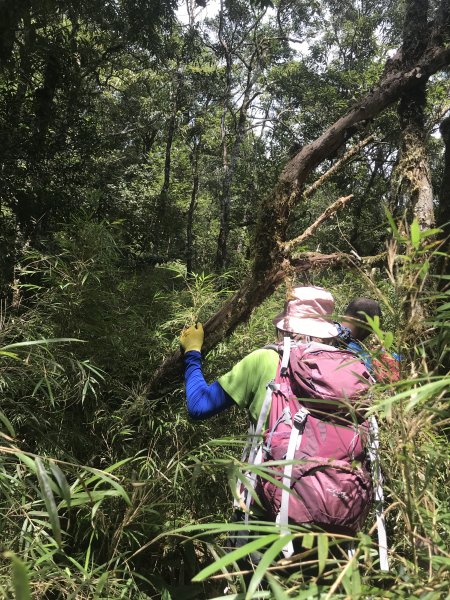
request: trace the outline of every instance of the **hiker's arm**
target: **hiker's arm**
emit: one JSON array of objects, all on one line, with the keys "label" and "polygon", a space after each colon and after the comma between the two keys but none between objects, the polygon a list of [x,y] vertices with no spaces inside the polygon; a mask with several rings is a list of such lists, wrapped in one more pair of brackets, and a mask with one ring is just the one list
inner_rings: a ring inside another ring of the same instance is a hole
[{"label": "hiker's arm", "polygon": [[202,372],[201,361],[201,352],[194,350],[184,353],[186,394],[188,412],[190,417],[195,420],[200,420],[209,418],[221,412],[235,404],[231,397],[225,392],[218,382],[208,385],[205,380]]}]

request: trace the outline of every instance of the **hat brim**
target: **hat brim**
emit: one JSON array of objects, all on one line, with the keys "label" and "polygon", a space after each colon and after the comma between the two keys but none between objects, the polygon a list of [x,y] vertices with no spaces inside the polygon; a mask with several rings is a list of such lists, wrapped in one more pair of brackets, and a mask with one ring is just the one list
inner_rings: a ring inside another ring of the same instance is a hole
[{"label": "hat brim", "polygon": [[306,318],[286,317],[285,318],[283,312],[272,321],[278,329],[292,333],[322,338],[330,338],[338,336],[338,330],[336,326],[322,318]]}]

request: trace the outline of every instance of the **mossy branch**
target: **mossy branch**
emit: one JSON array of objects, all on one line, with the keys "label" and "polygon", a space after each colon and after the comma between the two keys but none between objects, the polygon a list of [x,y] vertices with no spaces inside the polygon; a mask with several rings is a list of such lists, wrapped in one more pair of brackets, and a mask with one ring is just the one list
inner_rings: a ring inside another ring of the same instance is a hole
[{"label": "mossy branch", "polygon": [[315,233],[322,223],[330,218],[339,210],[346,206],[354,196],[353,194],[337,199],[334,203],[327,207],[325,211],[317,218],[315,222],[308,227],[302,234],[291,240],[281,244],[283,251],[287,253],[296,245],[303,243]]},{"label": "mossy branch", "polygon": [[320,177],[304,191],[303,196],[306,199],[310,197],[316,192],[318,188],[335,174],[352,158],[356,155],[366,146],[371,142],[375,140],[375,135],[371,134],[353,146],[338,160]]}]

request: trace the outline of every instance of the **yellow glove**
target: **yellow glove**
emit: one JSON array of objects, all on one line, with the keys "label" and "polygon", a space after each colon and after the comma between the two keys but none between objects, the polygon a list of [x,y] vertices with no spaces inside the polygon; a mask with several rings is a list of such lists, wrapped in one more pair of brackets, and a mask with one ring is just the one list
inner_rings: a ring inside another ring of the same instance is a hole
[{"label": "yellow glove", "polygon": [[197,323],[196,325],[183,330],[180,336],[180,343],[185,353],[193,350],[200,351],[202,347],[204,338],[204,332],[203,327],[201,323]]}]

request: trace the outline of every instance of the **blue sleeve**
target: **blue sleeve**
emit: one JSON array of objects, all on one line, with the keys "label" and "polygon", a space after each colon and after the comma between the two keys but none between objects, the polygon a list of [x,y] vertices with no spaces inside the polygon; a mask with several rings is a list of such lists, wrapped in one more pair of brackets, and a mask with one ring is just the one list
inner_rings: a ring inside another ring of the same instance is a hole
[{"label": "blue sleeve", "polygon": [[205,380],[202,372],[201,361],[201,353],[197,351],[190,351],[184,354],[186,395],[188,412],[190,417],[195,420],[199,420],[206,419],[215,415],[234,405],[234,401],[224,390],[217,381],[210,385],[208,385]]}]

